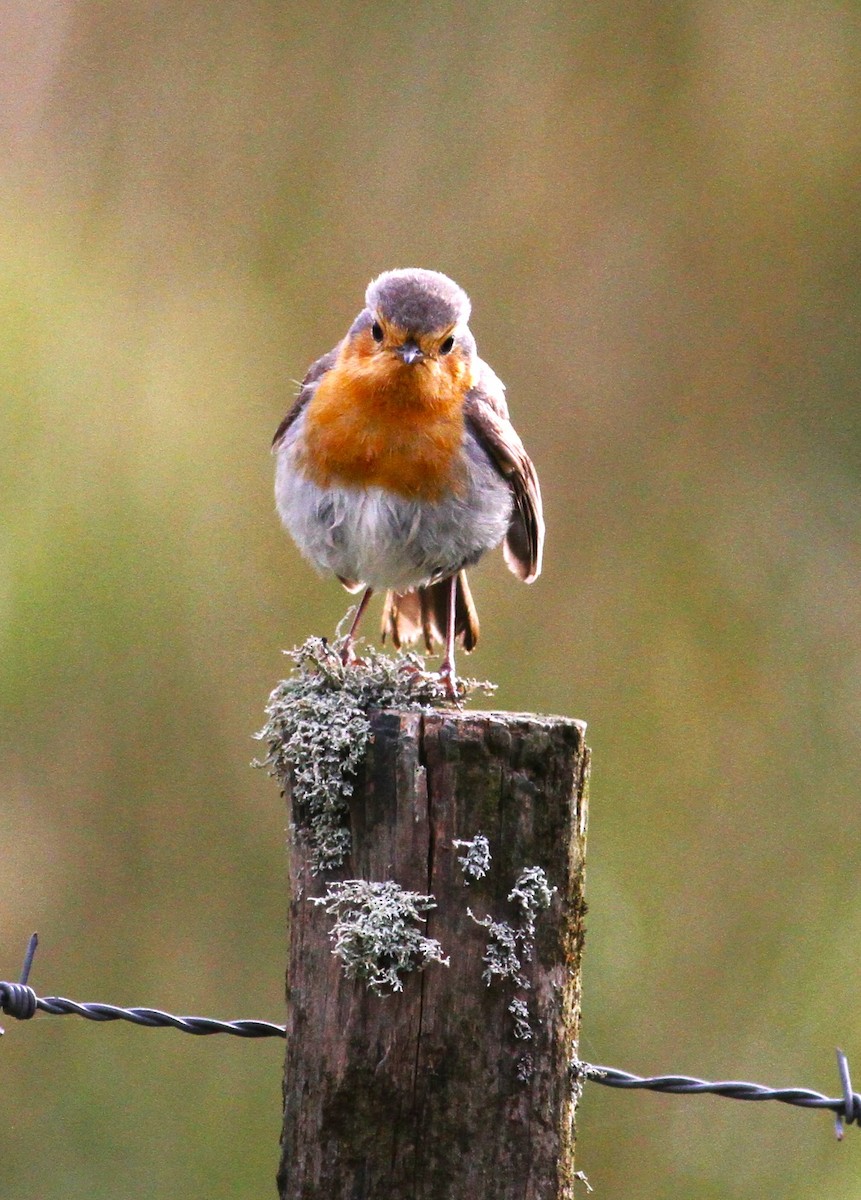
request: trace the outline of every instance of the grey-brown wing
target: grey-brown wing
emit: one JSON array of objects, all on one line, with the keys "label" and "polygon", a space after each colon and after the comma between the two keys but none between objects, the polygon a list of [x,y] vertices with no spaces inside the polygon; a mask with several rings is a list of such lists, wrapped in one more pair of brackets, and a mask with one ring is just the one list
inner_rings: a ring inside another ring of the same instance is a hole
[{"label": "grey-brown wing", "polygon": [[465,417],[470,428],[512,490],[514,504],[511,519],[503,547],[505,561],[514,574],[526,582],[533,582],[541,572],[544,536],[544,525],[540,488],[535,468],[509,418],[502,383],[484,363],[476,384],[466,396]]},{"label": "grey-brown wing", "polygon": [[272,443],[273,448],[277,447],[283,437],[312,397],[320,378],[333,367],[337,359],[341,343],[313,363],[306,373],[295,401],[281,422],[274,436]]}]

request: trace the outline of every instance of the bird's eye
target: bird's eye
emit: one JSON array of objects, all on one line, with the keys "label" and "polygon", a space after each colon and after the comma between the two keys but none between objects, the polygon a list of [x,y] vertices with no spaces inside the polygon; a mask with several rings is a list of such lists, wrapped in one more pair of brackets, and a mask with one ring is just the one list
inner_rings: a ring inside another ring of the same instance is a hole
[{"label": "bird's eye", "polygon": [[453,348],[455,339],[453,335],[449,335],[440,345],[439,350],[440,354],[445,355],[449,354]]},{"label": "bird's eye", "polygon": [[384,334],[381,325],[376,320],[371,327],[372,336],[375,342],[379,344],[383,341]]}]

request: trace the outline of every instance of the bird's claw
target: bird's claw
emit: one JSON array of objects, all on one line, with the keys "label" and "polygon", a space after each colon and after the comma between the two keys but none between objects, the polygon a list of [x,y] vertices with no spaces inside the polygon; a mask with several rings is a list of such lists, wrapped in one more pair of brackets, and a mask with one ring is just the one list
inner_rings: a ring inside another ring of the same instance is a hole
[{"label": "bird's claw", "polygon": [[350,666],[361,667],[366,665],[366,661],[358,656],[355,651],[353,640],[349,640],[342,648],[340,652],[340,658],[341,662],[344,667]]},{"label": "bird's claw", "polygon": [[459,699],[458,679],[455,673],[454,666],[447,658],[441,665],[439,672],[439,677],[445,688],[446,694],[448,699],[455,701]]}]

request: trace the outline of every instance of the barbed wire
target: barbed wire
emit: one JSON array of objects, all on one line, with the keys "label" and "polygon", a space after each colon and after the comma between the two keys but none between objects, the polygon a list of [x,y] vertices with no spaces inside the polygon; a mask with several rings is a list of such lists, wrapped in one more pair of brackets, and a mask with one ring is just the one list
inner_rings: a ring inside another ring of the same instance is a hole
[{"label": "barbed wire", "polygon": [[[772,1088],[744,1081],[708,1081],[681,1075],[642,1077],[611,1067],[575,1061],[571,1069],[576,1086],[588,1081],[619,1089],[642,1089],[678,1095],[710,1094],[736,1100],[759,1101],[771,1100],[799,1107],[830,1110],[836,1114],[836,1136],[842,1140],[845,1125],[861,1124],[861,1096],[852,1089],[847,1057],[840,1049],[836,1050],[842,1097],[833,1098],[807,1088]],[[99,1022],[122,1020],[147,1027],[168,1027],[195,1035],[228,1034],[245,1038],[286,1037],[286,1026],[258,1020],[223,1021],[202,1017],[173,1015],[156,1009],[136,1007],[127,1008],[99,1003],[82,1003],[59,997],[39,997],[28,982],[39,935],[34,933],[29,941],[18,982],[0,982],[0,1012],[20,1021],[30,1019],[39,1011],[52,1015],[76,1015]]]},{"label": "barbed wire", "polygon": [[572,1066],[575,1079],[593,1081],[609,1087],[625,1089],[643,1089],[672,1094],[685,1095],[711,1094],[737,1100],[760,1101],[772,1100],[795,1106],[830,1110],[836,1114],[836,1133],[839,1141],[843,1137],[844,1125],[861,1124],[861,1096],[852,1090],[847,1057],[839,1048],[836,1053],[843,1096],[833,1099],[811,1089],[794,1087],[777,1089],[743,1081],[724,1081],[712,1082],[681,1075],[642,1077],[611,1067],[595,1065],[578,1061]]},{"label": "barbed wire", "polygon": [[100,1003],[81,1003],[61,997],[39,997],[27,983],[39,935],[33,934],[29,942],[21,975],[17,983],[0,982],[0,1012],[20,1020],[31,1019],[39,1010],[52,1015],[76,1015],[99,1022],[122,1020],[148,1027],[170,1027],[189,1034],[204,1035],[223,1033],[246,1038],[286,1037],[286,1030],[284,1026],[258,1020],[223,1021],[202,1017],[173,1015],[156,1009],[136,1007],[126,1008]]}]

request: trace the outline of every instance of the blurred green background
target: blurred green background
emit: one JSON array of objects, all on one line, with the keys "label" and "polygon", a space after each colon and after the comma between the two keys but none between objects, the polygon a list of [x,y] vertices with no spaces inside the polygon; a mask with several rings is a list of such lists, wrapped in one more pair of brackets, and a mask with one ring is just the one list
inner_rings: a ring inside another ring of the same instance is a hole
[{"label": "blurred green background", "polygon": [[[549,531],[545,576],[524,590],[494,555],[472,576],[485,636],[468,670],[499,681],[498,706],[585,718],[594,750],[582,1057],[641,1072],[681,1072],[838,1091],[832,1047],[843,1045],[861,1078],[859,869],[861,865],[861,411],[858,390],[861,349],[861,10],[845,3],[418,4],[404,7],[241,0],[211,3],[5,0],[0,25],[0,430],[0,977],[16,977],[28,933],[43,935],[32,981],[40,992],[211,1015],[281,1019],[286,905],[282,807],[274,783],[249,767],[267,694],[285,668],[281,649],[334,628],[348,598],[302,562],[274,517],[269,440],[307,365],[343,334],[373,273],[412,264],[448,271],[472,294],[478,347],[507,383],[513,415],[542,475]],[[46,1019],[8,1029],[1,1045],[0,1191],[4,1198],[275,1197],[282,1046]],[[588,1085],[579,1116],[579,1162],[600,1197],[861,1197],[861,1134],[836,1146],[827,1116],[774,1107],[614,1092]]]}]

